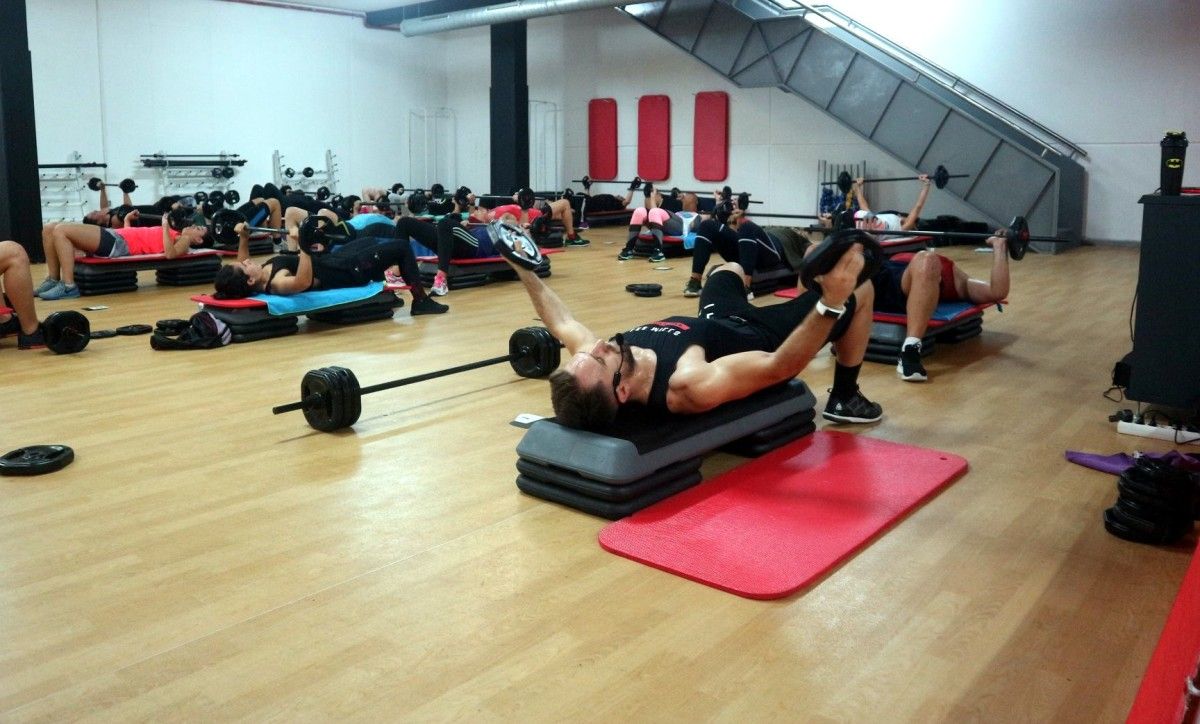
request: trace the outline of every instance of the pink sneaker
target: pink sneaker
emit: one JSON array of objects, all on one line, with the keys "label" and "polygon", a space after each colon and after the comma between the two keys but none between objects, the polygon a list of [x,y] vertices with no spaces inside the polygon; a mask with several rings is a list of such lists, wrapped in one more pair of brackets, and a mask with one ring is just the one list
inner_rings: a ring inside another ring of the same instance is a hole
[{"label": "pink sneaker", "polygon": [[385,281],[386,285],[391,287],[398,286],[407,286],[407,285],[404,279],[401,275],[394,273],[389,269],[385,271]]},{"label": "pink sneaker", "polygon": [[447,280],[445,273],[439,270],[435,276],[430,292],[436,296],[443,296],[447,295],[449,290]]}]

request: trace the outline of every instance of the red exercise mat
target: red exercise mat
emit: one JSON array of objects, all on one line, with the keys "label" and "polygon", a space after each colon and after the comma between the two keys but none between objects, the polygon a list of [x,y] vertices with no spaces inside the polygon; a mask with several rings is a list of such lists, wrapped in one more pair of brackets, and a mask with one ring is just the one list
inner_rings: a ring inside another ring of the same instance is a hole
[{"label": "red exercise mat", "polygon": [[749,598],[772,599],[787,596],[823,575],[968,469],[966,460],[952,454],[835,431],[819,431],[607,526],[600,534],[600,545],[609,551],[698,582]]}]

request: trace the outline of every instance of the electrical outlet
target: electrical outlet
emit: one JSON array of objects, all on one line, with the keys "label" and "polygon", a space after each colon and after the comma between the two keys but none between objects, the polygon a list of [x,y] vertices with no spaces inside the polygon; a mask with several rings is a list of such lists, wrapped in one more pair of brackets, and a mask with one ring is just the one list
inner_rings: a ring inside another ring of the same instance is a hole
[{"label": "electrical outlet", "polygon": [[1154,426],[1121,421],[1117,423],[1117,432],[1130,435],[1164,440],[1181,444],[1200,440],[1200,432],[1196,432],[1181,430],[1168,426]]}]

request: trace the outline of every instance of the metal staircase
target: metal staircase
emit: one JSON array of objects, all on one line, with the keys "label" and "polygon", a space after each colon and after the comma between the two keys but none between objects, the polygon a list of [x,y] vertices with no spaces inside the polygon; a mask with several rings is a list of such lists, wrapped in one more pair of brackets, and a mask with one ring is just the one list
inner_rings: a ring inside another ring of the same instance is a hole
[{"label": "metal staircase", "polygon": [[661,0],[622,7],[625,13],[742,87],[774,87],[804,98],[893,156],[917,169],[929,170],[940,164],[969,178],[951,179],[945,189],[979,211],[990,224],[1005,225],[1017,214],[1027,218],[1032,234],[1065,238],[1066,244],[1036,243],[1030,245],[1042,252],[1054,252],[1081,242],[1084,218],[1085,174],[1079,159],[1087,155],[1079,147],[952,74],[862,26],[833,8],[784,0]]}]

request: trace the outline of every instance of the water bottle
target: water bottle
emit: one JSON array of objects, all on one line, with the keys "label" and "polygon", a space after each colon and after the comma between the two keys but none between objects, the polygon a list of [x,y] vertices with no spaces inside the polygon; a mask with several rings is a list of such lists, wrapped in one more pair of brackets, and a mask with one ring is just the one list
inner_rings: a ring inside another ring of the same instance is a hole
[{"label": "water bottle", "polygon": [[1162,195],[1176,196],[1180,194],[1184,170],[1184,162],[1186,150],[1188,144],[1186,133],[1177,131],[1168,131],[1161,142],[1162,154],[1162,160],[1160,180],[1160,190]]}]

